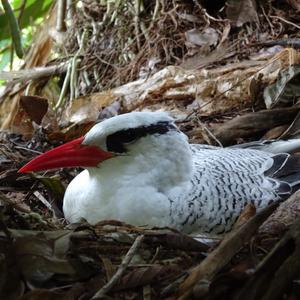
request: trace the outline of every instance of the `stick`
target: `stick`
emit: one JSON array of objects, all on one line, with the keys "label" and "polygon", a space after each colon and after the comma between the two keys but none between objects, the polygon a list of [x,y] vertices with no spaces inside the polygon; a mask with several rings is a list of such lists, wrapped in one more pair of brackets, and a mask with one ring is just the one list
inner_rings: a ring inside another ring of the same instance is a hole
[{"label": "stick", "polygon": [[140,246],[144,238],[144,235],[139,235],[136,239],[124,258],[121,264],[116,272],[112,277],[109,282],[106,283],[92,298],[92,300],[103,298],[115,285],[120,279],[128,266],[130,262]]},{"label": "stick", "polygon": [[217,139],[225,146],[231,144],[237,138],[253,136],[255,134],[261,133],[271,128],[282,125],[292,122],[297,115],[299,111],[299,107],[295,106],[294,107],[284,108],[278,108],[270,110],[262,110],[258,112],[245,114],[245,115],[236,117],[222,125],[212,128],[212,132]]},{"label": "stick", "polygon": [[10,72],[2,71],[0,73],[0,80],[8,80],[25,81],[43,78],[48,77],[66,72],[68,64],[69,63],[65,62],[57,65],[53,65],[44,67],[38,67],[30,69]]},{"label": "stick", "polygon": [[57,16],[56,29],[58,32],[65,32],[66,30],[66,22],[65,24],[66,10],[67,4],[66,0],[58,0],[57,12]]},{"label": "stick", "polygon": [[299,256],[300,254],[300,218],[297,219],[279,242],[274,247],[271,251],[258,265],[255,272],[251,278],[238,293],[235,299],[252,300],[256,299],[269,300],[276,300],[283,299],[285,294],[289,294],[289,290],[293,284],[293,280],[297,280],[299,272],[300,264]]},{"label": "stick", "polygon": [[244,244],[245,242],[249,240],[263,222],[272,214],[279,204],[279,202],[275,202],[265,208],[257,214],[246,223],[240,227],[226,235],[219,246],[204,259],[199,265],[192,269],[189,275],[179,287],[179,297],[175,299],[179,300],[190,299],[193,292],[193,288],[199,280],[206,280],[210,281],[232,258]]}]

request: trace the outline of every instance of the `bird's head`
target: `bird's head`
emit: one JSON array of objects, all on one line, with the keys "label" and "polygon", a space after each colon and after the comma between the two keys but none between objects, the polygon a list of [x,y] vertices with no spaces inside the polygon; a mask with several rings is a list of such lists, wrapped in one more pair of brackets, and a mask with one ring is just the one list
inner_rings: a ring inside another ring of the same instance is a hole
[{"label": "bird's head", "polygon": [[[174,120],[165,113],[159,112],[134,112],[126,114],[120,115],[104,121],[93,126],[89,132],[84,136],[76,139],[53,149],[33,159],[19,170],[20,173],[45,170],[66,167],[97,167],[103,161],[119,156],[129,155],[139,149],[144,152],[149,151],[151,147],[158,147],[164,142],[160,138],[174,133],[183,136],[174,123]],[[170,141],[165,142],[170,144]]]}]

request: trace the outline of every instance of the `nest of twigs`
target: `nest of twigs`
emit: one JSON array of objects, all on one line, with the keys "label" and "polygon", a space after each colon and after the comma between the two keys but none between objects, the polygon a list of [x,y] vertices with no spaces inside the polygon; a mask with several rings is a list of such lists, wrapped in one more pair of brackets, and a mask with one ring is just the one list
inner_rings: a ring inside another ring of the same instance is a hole
[{"label": "nest of twigs", "polygon": [[[186,40],[185,33],[195,28],[202,30],[210,26],[224,34],[225,28],[227,24],[225,11],[215,11],[213,16],[209,15],[206,10],[196,1],[172,1],[168,0],[158,1],[109,1],[105,4],[91,0],[81,1],[81,6],[77,7],[72,19],[72,24],[69,28],[68,36],[64,48],[64,55],[77,55],[80,60],[80,71],[78,77],[78,95],[83,95],[118,86],[141,77],[149,76],[166,65],[180,65],[185,58],[195,54]],[[271,31],[273,36],[268,38],[278,37],[286,32],[284,16],[269,19],[266,15],[282,15],[281,2],[271,6],[267,4],[259,8],[259,32]],[[258,28],[237,30],[234,36],[238,38],[238,42],[227,44],[227,48],[240,50],[252,40],[257,41]],[[245,52],[239,55],[245,56]]]},{"label": "nest of twigs", "polygon": [[81,68],[79,76],[79,94],[85,94],[118,86],[144,76],[148,76],[164,66],[180,64],[187,52],[185,41],[184,32],[193,28],[194,23],[188,20],[187,16],[197,15],[197,22],[200,27],[204,26],[205,22],[201,17],[201,8],[197,8],[192,1],[182,1],[182,3],[174,1],[141,1],[139,6],[135,1],[116,1],[110,4],[104,5],[96,1],[89,0],[82,2],[82,7],[78,7],[69,32],[65,50],[69,54],[73,55],[78,52],[81,62]]}]

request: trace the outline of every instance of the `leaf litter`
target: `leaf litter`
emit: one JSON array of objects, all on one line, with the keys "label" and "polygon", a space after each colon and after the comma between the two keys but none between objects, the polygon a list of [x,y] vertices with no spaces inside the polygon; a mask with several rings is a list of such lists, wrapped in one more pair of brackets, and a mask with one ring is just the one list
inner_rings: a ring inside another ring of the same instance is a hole
[{"label": "leaf litter", "polygon": [[[95,122],[114,115],[134,110],[165,110],[171,112],[180,127],[193,142],[228,145],[266,138],[299,137],[298,73],[299,55],[297,43],[299,17],[294,10],[300,8],[296,1],[283,1],[257,5],[251,0],[223,2],[219,9],[208,3],[200,5],[198,1],[144,1],[144,7],[127,6],[121,1],[113,1],[114,13],[108,5],[88,0],[73,14],[70,31],[60,35],[55,31],[56,9],[51,10],[44,26],[37,35],[22,71],[0,75],[16,79],[8,84],[2,97],[0,118],[2,127],[0,153],[0,299],[90,299],[100,297],[119,299],[279,299],[299,297],[299,191],[281,205],[275,203],[258,214],[250,207],[246,207],[233,231],[216,239],[194,238],[170,229],[136,227],[113,220],[103,221],[94,226],[87,224],[66,224],[61,209],[64,189],[79,170],[61,170],[29,175],[18,174],[17,170],[36,155],[86,132]],[[51,56],[53,51],[60,55],[60,60]]]}]

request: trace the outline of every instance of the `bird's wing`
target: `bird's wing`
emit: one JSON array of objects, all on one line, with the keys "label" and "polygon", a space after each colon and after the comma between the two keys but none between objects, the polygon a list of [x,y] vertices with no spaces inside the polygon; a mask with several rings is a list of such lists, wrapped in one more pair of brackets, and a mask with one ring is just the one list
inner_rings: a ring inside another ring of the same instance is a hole
[{"label": "bird's wing", "polygon": [[288,196],[292,190],[292,180],[284,180],[289,175],[288,166],[293,163],[290,154],[280,154],[276,155],[261,151],[249,149],[233,149],[225,148],[196,146],[190,145],[193,152],[194,170],[188,191],[184,195],[180,195],[183,201],[178,201],[177,214],[183,227],[187,228],[187,231],[196,231],[198,226],[202,232],[219,233],[229,230],[236,219],[240,214],[246,204],[252,203],[259,209],[264,207],[273,200],[278,200]]},{"label": "bird's wing", "polygon": [[209,150],[218,150],[221,148],[217,146],[216,146],[201,144],[189,144],[191,145],[191,149],[193,153],[197,153],[198,151]]},{"label": "bird's wing", "polygon": [[[256,141],[239,144],[227,147],[227,148],[232,149],[247,149],[258,150],[275,154],[282,153],[294,153],[299,151],[300,153],[300,139],[290,139],[288,140],[272,140]],[[220,149],[220,147],[208,145],[198,144],[192,144],[192,149],[199,150],[216,150]]]},{"label": "bird's wing", "polygon": [[289,140],[273,140],[257,141],[240,144],[232,146],[228,148],[235,149],[252,149],[273,153],[292,153],[300,151],[300,139],[291,139]]}]

